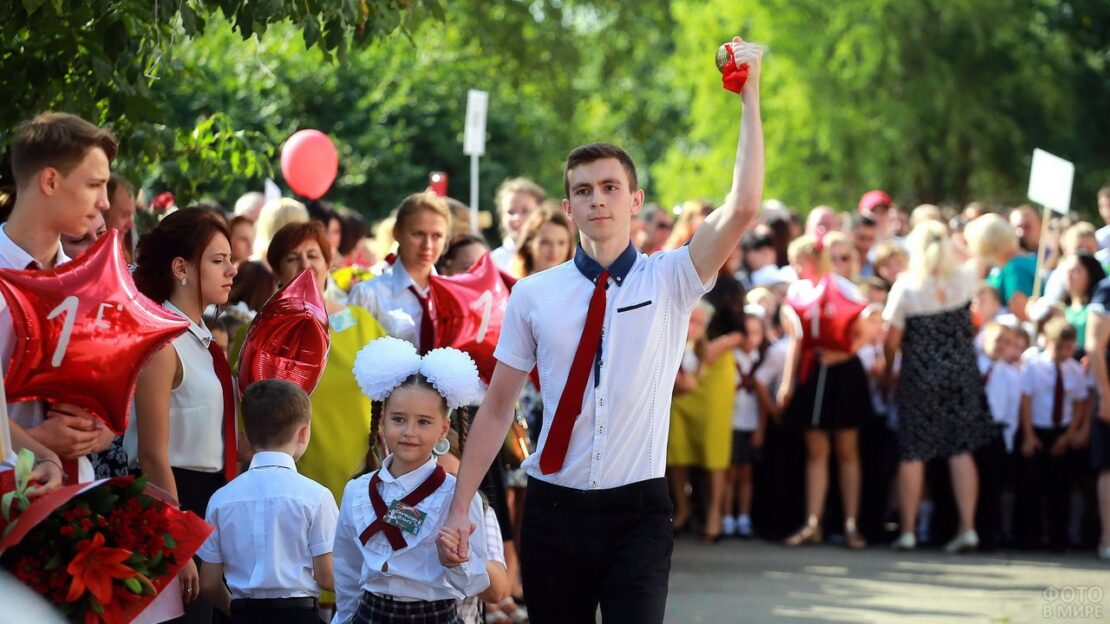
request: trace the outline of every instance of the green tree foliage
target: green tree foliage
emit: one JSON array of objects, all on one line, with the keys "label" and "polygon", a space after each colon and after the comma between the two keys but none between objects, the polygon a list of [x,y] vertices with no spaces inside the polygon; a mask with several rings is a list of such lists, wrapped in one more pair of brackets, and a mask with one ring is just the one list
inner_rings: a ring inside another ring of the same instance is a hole
[{"label": "green tree foliage", "polygon": [[728,189],[727,165],[736,149],[730,138],[738,114],[736,100],[723,97],[717,78],[703,69],[710,59],[705,40],[724,40],[736,29],[768,45],[762,91],[767,150],[767,193],[804,209],[823,202],[850,209],[863,190],[885,187],[910,206],[920,202],[1021,201],[1026,185],[1032,147],[1041,147],[1077,161],[1076,207],[1090,208],[1095,188],[1110,171],[1110,157],[1091,142],[1106,143],[1108,118],[1096,103],[1106,97],[1110,11],[1105,3],[1007,0],[988,3],[966,0],[822,2],[818,0],[743,2],[689,0],[674,3],[677,20],[677,49],[671,63],[683,80],[679,87],[693,92],[689,128],[662,158],[660,192],[670,203],[694,193],[718,197]]}]

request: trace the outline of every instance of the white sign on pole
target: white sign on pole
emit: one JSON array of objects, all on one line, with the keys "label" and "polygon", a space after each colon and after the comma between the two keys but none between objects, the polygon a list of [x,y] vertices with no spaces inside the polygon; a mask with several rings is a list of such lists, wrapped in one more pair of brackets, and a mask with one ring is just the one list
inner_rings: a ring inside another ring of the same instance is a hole
[{"label": "white sign on pole", "polygon": [[476,90],[468,90],[464,143],[464,154],[472,156],[483,156],[485,147],[485,136],[488,101],[488,92]]},{"label": "white sign on pole", "polygon": [[282,192],[279,186],[271,179],[267,178],[264,183],[264,202],[267,203],[278,200],[282,198]]},{"label": "white sign on pole", "polygon": [[1066,160],[1040,149],[1035,149],[1033,154],[1028,193],[1030,199],[1062,214],[1067,214],[1069,210],[1074,174],[1074,164]]}]

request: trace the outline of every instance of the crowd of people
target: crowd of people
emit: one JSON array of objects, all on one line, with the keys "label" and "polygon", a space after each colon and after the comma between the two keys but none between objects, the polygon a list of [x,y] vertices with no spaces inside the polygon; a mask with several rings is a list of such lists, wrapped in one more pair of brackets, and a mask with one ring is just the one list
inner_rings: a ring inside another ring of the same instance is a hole
[{"label": "crowd of people", "polygon": [[[1096,196],[1102,228],[1074,216],[1054,215],[1046,228],[1033,206],[990,206],[976,202],[961,209],[922,205],[907,211],[879,189],[863,194],[855,210],[843,214],[818,205],[805,218],[771,200],[691,319],[686,354],[675,388],[667,466],[676,503],[675,530],[697,528],[706,541],[757,535],[793,546],[832,540],[854,549],[885,540],[901,551],[936,542],[950,552],[1001,547],[1097,550],[1098,557],[1110,560],[1110,407],[1096,399],[1105,392],[1107,264],[1110,259],[1110,185]],[[696,201],[679,206],[676,222],[666,209],[647,210],[640,216],[644,249],[673,249],[687,241],[704,208]],[[837,344],[817,345],[798,317],[823,286],[844,299],[823,298],[826,313],[850,321],[851,334]]]},{"label": "crowd of people", "polygon": [[[906,213],[884,191],[868,191],[850,216],[820,205],[805,217],[774,201],[760,205],[763,169],[758,102],[758,47],[736,54],[754,64],[745,87],[733,187],[722,208],[694,199],[671,210],[644,202],[630,157],[607,143],[578,147],[568,158],[561,204],[525,177],[506,180],[495,193],[501,239],[496,247],[470,228],[469,207],[427,190],[409,195],[378,225],[328,203],[246,193],[229,209],[211,199],[180,206],[166,193],[151,196],[109,169],[118,147],[111,133],[70,115],[48,112],[18,128],[11,150],[13,189],[1,198],[0,266],[50,270],[84,253],[108,229],[119,230],[138,291],[191,323],[188,330],[153,356],[141,371],[127,433],[116,437],[80,406],[33,401],[9,405],[14,445],[36,454],[35,478],[46,484],[141,473],[217,529],[179,578],[187,621],[314,621],[319,603],[335,605],[337,621],[526,622],[591,620],[599,605],[607,621],[662,621],[673,536],[696,527],[706,541],[757,535],[793,546],[822,542],[826,533],[855,550],[889,537],[903,551],[938,540],[951,552],[1007,545],[1060,548],[1097,542],[1100,556],[1110,559],[1110,406],[1093,399],[1110,391],[1105,355],[1110,338],[1110,281],[1105,281],[1110,229],[1058,218],[1042,237],[1038,213],[1027,205],[1004,212],[973,203],[957,213],[926,204]],[[246,388],[237,414],[233,377],[251,321],[275,291],[308,270],[326,302],[331,346],[321,380],[310,396],[292,384],[263,381]],[[437,348],[429,280],[466,272],[486,254],[515,284],[488,388],[470,391],[472,361]],[[511,421],[536,450],[527,458],[500,441]],[[1110,187],[1099,194],[1099,213],[1110,223]],[[14,340],[0,332],[0,355],[6,363]],[[426,518],[444,526],[437,534],[419,530]]]}]

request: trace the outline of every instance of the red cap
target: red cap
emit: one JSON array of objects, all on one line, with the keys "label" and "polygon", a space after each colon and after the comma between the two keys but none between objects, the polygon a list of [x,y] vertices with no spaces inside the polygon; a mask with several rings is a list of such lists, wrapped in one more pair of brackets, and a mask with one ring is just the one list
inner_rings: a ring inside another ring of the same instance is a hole
[{"label": "red cap", "polygon": [[885,205],[889,206],[892,202],[892,198],[885,192],[881,190],[872,190],[865,193],[860,199],[858,205],[858,212],[865,214],[869,214],[873,212],[873,208],[880,205]]}]

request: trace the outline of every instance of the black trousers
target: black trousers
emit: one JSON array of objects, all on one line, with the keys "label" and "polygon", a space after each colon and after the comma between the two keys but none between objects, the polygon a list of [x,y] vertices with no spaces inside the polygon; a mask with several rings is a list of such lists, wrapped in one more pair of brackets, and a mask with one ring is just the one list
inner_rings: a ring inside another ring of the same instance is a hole
[{"label": "black trousers", "polygon": [[[1041,448],[1032,458],[1024,458],[1023,476],[1015,522],[1015,530],[1020,546],[1035,548],[1042,543],[1046,518],[1048,545],[1053,548],[1066,548],[1074,458],[1069,451],[1058,457],[1050,456],[1051,447],[1066,430],[1065,428],[1051,429],[1034,428],[1034,432],[1041,444]],[[1020,431],[1015,448],[1020,450],[1021,436]]]},{"label": "black trousers", "polygon": [[321,624],[317,601],[311,598],[292,598],[290,599],[276,599],[232,600],[231,605],[231,624]]},{"label": "black trousers", "polygon": [[583,491],[557,486],[530,478],[526,497],[521,542],[522,578],[531,621],[535,624],[581,624],[594,622],[599,604],[605,624],[650,624],[663,622],[673,546],[672,507],[664,478],[647,480],[612,489]]},{"label": "black trousers", "polygon": [[980,548],[989,551],[999,545],[1004,537],[1002,531],[1006,523],[1003,517],[1003,496],[1008,485],[1011,457],[1007,451],[1003,435],[1004,429],[997,424],[995,436],[989,444],[976,450],[974,456],[979,476],[979,494],[976,513],[976,530],[980,539]]}]

